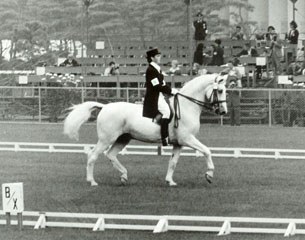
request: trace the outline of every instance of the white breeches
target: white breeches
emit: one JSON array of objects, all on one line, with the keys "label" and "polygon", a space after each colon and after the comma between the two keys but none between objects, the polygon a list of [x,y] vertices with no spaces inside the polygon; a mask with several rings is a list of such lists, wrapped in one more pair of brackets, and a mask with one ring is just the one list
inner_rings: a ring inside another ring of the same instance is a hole
[{"label": "white breeches", "polygon": [[170,110],[169,106],[165,100],[164,96],[161,92],[159,95],[158,102],[158,109],[161,114],[162,114],[162,118],[164,118],[169,119],[170,117]]}]

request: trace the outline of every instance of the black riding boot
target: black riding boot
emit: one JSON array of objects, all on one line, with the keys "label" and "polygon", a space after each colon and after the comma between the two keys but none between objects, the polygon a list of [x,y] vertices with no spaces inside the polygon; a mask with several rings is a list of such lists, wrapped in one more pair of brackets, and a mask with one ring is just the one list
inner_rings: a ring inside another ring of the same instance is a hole
[{"label": "black riding boot", "polygon": [[162,145],[164,146],[168,146],[168,129],[169,119],[163,119],[163,117],[160,121],[161,127],[161,133]]}]

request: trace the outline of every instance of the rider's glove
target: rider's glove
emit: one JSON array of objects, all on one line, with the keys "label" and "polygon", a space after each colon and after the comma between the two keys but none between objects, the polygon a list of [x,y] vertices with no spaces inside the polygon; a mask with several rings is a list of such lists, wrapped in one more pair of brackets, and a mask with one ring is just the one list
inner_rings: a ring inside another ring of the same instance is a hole
[{"label": "rider's glove", "polygon": [[175,95],[180,92],[176,89],[174,88],[171,89],[171,94],[174,95]]}]

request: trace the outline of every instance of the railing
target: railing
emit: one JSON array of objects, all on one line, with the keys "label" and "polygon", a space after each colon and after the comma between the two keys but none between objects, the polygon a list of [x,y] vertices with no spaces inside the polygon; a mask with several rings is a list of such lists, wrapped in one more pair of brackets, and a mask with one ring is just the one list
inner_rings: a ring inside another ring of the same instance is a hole
[{"label": "railing", "polygon": [[[114,230],[140,230],[153,231],[153,233],[160,233],[170,231],[207,232],[212,233],[216,233],[220,236],[227,235],[231,233],[278,234],[282,234],[286,237],[293,236],[297,234],[305,234],[304,223],[305,225],[305,219],[289,218],[262,218],[240,217],[226,217],[204,216],[159,215],[137,215],[127,214],[79,213],[57,212],[45,212],[23,211],[21,220],[22,224],[14,220],[8,221],[0,218],[0,225],[10,224],[15,225],[20,224],[21,227],[32,227],[37,230],[53,227],[70,228],[82,228],[91,229],[94,231],[104,231],[109,229]],[[0,217],[4,217],[5,213],[0,210]],[[12,214],[14,218],[16,214]]]},{"label": "railing", "polygon": [[[101,88],[97,87],[9,87],[4,86],[0,88],[0,120],[5,121],[31,121],[42,122],[47,121],[54,122],[61,121],[65,118],[66,109],[73,104],[77,104],[86,101],[97,101],[105,103],[122,101],[141,104],[146,90],[140,86],[135,88],[127,88],[105,87]],[[305,89],[244,89],[236,90],[228,89],[228,105],[229,113],[221,117],[207,110],[203,110],[200,122],[205,123],[232,124],[232,111],[237,109],[231,106],[231,96],[234,91],[240,92],[240,105],[237,106],[240,116],[241,124],[260,124],[269,125],[282,124],[285,126],[304,126],[305,120]],[[94,115],[91,120],[94,120]]]},{"label": "railing", "polygon": [[[305,150],[299,149],[282,149],[260,148],[239,148],[217,147],[210,147],[211,152],[213,157],[230,158],[252,158],[275,159],[292,159],[305,160]],[[52,153],[80,153],[87,154],[96,145],[92,144],[83,144],[61,143],[51,143],[19,142],[0,142],[0,152],[4,151],[15,152],[29,152]],[[172,156],[172,147],[163,147],[159,145],[128,145],[118,154],[125,155],[135,155],[158,156],[156,155],[168,156]],[[204,155],[196,150],[184,146],[181,153],[181,156],[190,157],[200,157]]]}]

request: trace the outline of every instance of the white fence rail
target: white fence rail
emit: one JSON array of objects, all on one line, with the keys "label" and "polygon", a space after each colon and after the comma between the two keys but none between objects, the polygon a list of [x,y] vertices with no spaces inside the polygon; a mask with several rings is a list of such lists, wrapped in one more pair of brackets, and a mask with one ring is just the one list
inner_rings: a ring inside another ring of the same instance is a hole
[{"label": "white fence rail", "polygon": [[[157,233],[172,231],[185,231],[208,232],[214,232],[220,235],[226,235],[232,233],[247,233],[284,234],[285,237],[292,236],[296,234],[305,234],[305,219],[279,218],[257,218],[235,217],[222,217],[200,216],[150,215],[134,215],[112,214],[73,213],[51,212],[36,212],[26,211],[22,213],[22,226],[30,226],[36,229],[51,227],[82,228],[91,229],[94,231],[103,231],[109,229],[134,230],[148,230]],[[8,220],[2,219],[6,213],[0,210],[0,225],[6,225]],[[19,224],[17,220],[10,220],[10,224],[15,225]]]},{"label": "white fence rail", "polygon": [[[295,149],[275,149],[253,148],[231,148],[211,147],[210,149],[212,152],[212,156],[217,157],[246,158],[260,158],[283,159],[305,159],[305,150]],[[90,149],[94,147],[94,144],[82,144],[60,143],[40,143],[18,142],[0,142],[0,151],[27,152],[34,152],[57,153],[87,153]],[[126,155],[161,155],[170,156],[172,147],[165,147],[154,145],[127,145],[119,154]],[[194,156],[199,157],[203,155],[201,153],[190,148],[184,147],[181,156]]]}]

